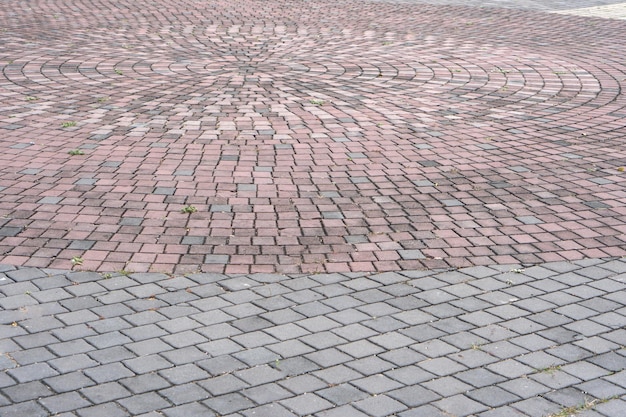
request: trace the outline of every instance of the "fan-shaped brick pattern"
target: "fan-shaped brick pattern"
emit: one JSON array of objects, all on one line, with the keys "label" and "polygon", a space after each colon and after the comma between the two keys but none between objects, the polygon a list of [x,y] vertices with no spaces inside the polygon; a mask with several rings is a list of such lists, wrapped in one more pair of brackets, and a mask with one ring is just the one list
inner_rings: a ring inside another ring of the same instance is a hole
[{"label": "fan-shaped brick pattern", "polygon": [[282,273],[381,271],[569,260],[626,255],[625,194],[626,103],[622,90],[626,79],[623,57],[624,22],[527,11],[397,2],[327,1],[77,1],[50,0],[39,5],[10,0],[0,13],[3,44],[0,53],[0,262],[37,267],[173,272]]}]

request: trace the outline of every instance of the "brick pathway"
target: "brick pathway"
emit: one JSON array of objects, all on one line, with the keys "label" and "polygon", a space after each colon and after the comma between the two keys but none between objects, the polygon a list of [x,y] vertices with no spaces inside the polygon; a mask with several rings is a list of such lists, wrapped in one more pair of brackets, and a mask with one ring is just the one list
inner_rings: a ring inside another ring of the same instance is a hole
[{"label": "brick pathway", "polygon": [[374,274],[325,274],[290,276],[269,274],[229,275],[202,273],[174,277],[157,273],[105,276],[92,272],[69,272],[0,266],[0,353],[0,415],[4,417],[117,417],[128,416],[205,417],[214,416],[265,417],[314,415],[318,417],[417,416],[543,417],[547,416],[624,417],[626,405],[626,259],[546,263],[525,269],[518,265]]},{"label": "brick pathway", "polygon": [[623,2],[607,1],[381,1],[117,1],[29,2],[5,0],[0,11],[0,374],[0,417],[234,416],[565,417],[624,417],[626,408],[626,121]]},{"label": "brick pathway", "polygon": [[[10,0],[3,4],[0,92],[0,262],[16,265],[99,271],[256,273],[367,272],[517,263],[529,264],[626,255],[625,192],[626,145],[623,47],[626,29],[623,21],[590,19],[529,11],[380,2],[220,1],[103,2],[78,1],[67,7]],[[180,212],[191,205],[197,212]]]}]

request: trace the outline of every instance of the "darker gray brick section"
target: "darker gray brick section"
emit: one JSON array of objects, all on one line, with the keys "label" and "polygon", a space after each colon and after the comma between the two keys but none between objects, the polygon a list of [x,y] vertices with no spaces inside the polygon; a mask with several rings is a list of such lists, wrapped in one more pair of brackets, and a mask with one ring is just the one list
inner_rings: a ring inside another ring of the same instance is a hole
[{"label": "darker gray brick section", "polygon": [[[2,300],[31,293],[31,299],[44,303],[25,306],[29,314],[12,327],[13,316],[0,316],[10,321],[0,328],[0,416],[118,417],[126,415],[180,417],[227,415],[242,417],[315,415],[325,417],[476,415],[482,417],[549,415],[590,398],[615,398],[596,406],[593,416],[619,416],[626,391],[626,355],[622,348],[626,343],[624,296],[626,285],[619,278],[626,260],[544,264],[514,274],[506,266],[474,267],[453,271],[409,271],[380,274],[322,274],[307,276],[194,274],[172,277],[154,272],[108,278],[92,273],[8,270]],[[156,293],[159,303],[148,305],[143,298]]]}]

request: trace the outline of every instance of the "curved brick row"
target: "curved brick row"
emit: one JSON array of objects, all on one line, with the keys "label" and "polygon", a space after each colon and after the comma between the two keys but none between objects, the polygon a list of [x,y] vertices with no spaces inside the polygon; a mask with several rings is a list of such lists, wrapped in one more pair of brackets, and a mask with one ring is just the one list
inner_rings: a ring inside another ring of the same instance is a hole
[{"label": "curved brick row", "polygon": [[173,272],[282,273],[374,271],[553,261],[626,255],[624,173],[626,100],[621,93],[626,77],[622,54],[625,23],[524,11],[369,2],[162,1],[146,4],[84,1],[68,3],[53,0],[37,7],[12,0],[1,13],[4,47],[0,51],[0,216],[0,262],[37,267]]}]

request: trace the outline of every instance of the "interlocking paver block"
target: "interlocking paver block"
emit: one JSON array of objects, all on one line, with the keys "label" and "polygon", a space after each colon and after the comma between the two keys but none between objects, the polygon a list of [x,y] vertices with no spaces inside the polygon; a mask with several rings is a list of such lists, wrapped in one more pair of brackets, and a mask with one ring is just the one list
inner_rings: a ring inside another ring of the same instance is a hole
[{"label": "interlocking paver block", "polygon": [[9,398],[13,402],[17,403],[35,400],[39,398],[53,395],[55,392],[51,390],[48,386],[39,381],[33,381],[31,382],[3,387],[3,394]]},{"label": "interlocking paver block", "polygon": [[310,393],[306,393],[295,397],[281,401],[280,403],[288,409],[294,412],[298,415],[302,415],[313,414],[333,407],[332,403],[315,394]]},{"label": "interlocking paver block", "polygon": [[140,415],[140,414],[155,410],[160,410],[169,406],[171,404],[156,393],[152,392],[136,395],[116,401],[131,413],[131,415]]},{"label": "interlocking paver block", "polygon": [[79,411],[79,417],[97,417],[104,416],[117,417],[121,417],[127,415],[128,411],[124,410],[121,406],[115,403],[110,402],[110,403],[101,404],[90,407],[84,408]]},{"label": "interlocking paver block", "polygon": [[12,417],[28,416],[37,417],[47,417],[50,413],[35,401],[29,401],[0,407],[0,411],[3,416]]},{"label": "interlocking paver block", "polygon": [[132,376],[134,375],[133,372],[118,362],[111,363],[87,369],[83,372],[88,376],[96,382],[100,384],[107,382],[119,380],[121,378]]},{"label": "interlocking paver block", "polygon": [[191,402],[193,403],[185,404],[163,410],[163,413],[168,417],[212,417],[216,415],[211,410],[201,403],[195,402]]},{"label": "interlocking paver block", "polygon": [[45,362],[41,362],[39,363],[35,363],[7,370],[7,373],[21,383],[33,381],[40,380],[44,378],[58,375],[59,373]]},{"label": "interlocking paver block", "polygon": [[67,373],[54,377],[45,379],[45,383],[56,392],[59,393],[78,390],[78,389],[88,387],[95,384],[94,382],[80,372],[73,372],[71,373]]},{"label": "interlocking paver block", "polygon": [[202,403],[220,415],[225,415],[253,407],[255,405],[252,401],[237,393],[228,394],[211,398]]},{"label": "interlocking paver block", "polygon": [[456,395],[451,397],[442,399],[434,403],[435,406],[448,413],[459,416],[466,416],[484,411],[488,409],[488,407],[463,395]]}]

